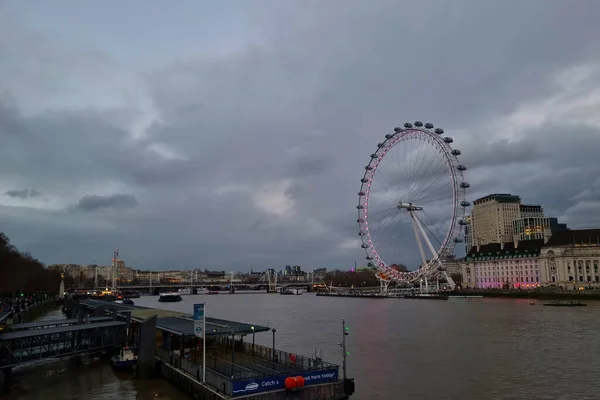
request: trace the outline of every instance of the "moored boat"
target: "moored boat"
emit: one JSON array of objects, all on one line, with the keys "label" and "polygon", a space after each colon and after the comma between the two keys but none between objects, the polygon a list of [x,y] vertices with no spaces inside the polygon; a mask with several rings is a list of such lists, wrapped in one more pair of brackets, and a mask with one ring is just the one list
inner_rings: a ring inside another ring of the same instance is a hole
[{"label": "moored boat", "polygon": [[182,300],[182,298],[179,293],[160,293],[158,301],[161,302],[177,302]]},{"label": "moored boat", "polygon": [[128,369],[133,367],[137,362],[138,357],[135,353],[135,349],[131,347],[124,347],[120,350],[120,354],[114,355],[110,358],[110,362],[113,367],[119,369]]},{"label": "moored boat", "polygon": [[279,293],[282,295],[301,295],[302,293],[302,291],[301,290],[296,288],[297,289],[282,288]]},{"label": "moored boat", "polygon": [[572,300],[563,301],[557,300],[559,301],[554,301],[547,303],[542,304],[545,306],[564,307],[584,307],[588,305],[580,301],[576,301]]},{"label": "moored boat", "polygon": [[442,293],[418,293],[414,294],[408,294],[404,296],[407,299],[427,299],[444,300],[448,300],[449,297],[448,294]]}]

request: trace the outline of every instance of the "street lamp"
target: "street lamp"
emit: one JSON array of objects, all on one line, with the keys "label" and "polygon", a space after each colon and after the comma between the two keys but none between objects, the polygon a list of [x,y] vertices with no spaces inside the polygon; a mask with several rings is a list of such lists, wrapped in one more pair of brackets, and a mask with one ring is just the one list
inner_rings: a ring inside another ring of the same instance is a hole
[{"label": "street lamp", "polygon": [[254,360],[255,352],[255,328],[256,327],[252,326],[250,328],[252,331],[252,352],[253,358]]},{"label": "street lamp", "polygon": [[231,357],[232,369],[235,362],[235,331],[232,327],[232,359]]},{"label": "street lamp", "polygon": [[272,346],[273,352],[273,362],[275,362],[275,337],[276,329],[274,328],[272,329],[273,337],[273,348]]}]

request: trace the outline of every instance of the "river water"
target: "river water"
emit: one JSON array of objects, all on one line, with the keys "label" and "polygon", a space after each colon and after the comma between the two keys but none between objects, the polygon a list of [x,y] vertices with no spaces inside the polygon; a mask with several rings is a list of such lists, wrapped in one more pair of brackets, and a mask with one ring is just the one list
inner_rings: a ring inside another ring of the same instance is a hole
[{"label": "river water", "polygon": [[[541,302],[530,306],[530,300],[498,299],[452,299],[445,301],[393,299],[368,299],[317,297],[311,294],[299,296],[283,296],[272,294],[188,295],[179,303],[157,303],[157,297],[144,297],[134,300],[137,305],[164,308],[192,313],[194,303],[205,302],[208,316],[247,322],[276,328],[276,347],[283,350],[310,356],[315,348],[320,349],[324,360],[341,364],[340,342],[342,333],[341,319],[345,318],[350,328],[348,339],[348,376],[355,378],[357,392],[352,399],[365,400],[481,400],[514,400],[518,399],[579,400],[600,398],[600,303],[589,302],[588,307],[572,308],[541,307]],[[20,380],[7,399],[39,399],[50,400],[81,399],[188,399],[185,395],[162,380],[138,381],[130,379],[129,375],[118,376],[105,363],[98,362],[85,366],[50,366],[26,375]],[[272,333],[256,334],[256,343],[272,345]]]}]

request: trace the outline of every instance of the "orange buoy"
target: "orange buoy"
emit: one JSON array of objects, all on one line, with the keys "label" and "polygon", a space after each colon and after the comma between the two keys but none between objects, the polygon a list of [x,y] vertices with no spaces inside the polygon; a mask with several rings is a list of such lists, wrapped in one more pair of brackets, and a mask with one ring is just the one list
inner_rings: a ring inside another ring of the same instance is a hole
[{"label": "orange buoy", "polygon": [[295,377],[287,377],[284,382],[285,387],[287,390],[291,390],[295,388],[296,386],[296,381]]},{"label": "orange buoy", "polygon": [[284,382],[284,383],[286,390],[297,390],[305,386],[305,381],[304,377],[300,376],[290,376],[292,377],[287,377]]}]

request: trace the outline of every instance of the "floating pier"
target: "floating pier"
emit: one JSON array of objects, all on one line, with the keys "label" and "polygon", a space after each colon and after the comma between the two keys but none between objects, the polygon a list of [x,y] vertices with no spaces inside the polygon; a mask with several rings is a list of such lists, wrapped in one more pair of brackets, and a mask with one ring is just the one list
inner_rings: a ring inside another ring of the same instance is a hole
[{"label": "floating pier", "polygon": [[[68,301],[65,306],[71,308],[83,308],[87,314],[98,317],[107,313],[118,318],[130,318],[131,323],[127,342],[139,346],[139,356],[136,371],[138,377],[144,378],[159,374],[175,384],[193,397],[211,400],[225,399],[280,400],[288,399],[292,391],[294,400],[346,400],[354,393],[354,379],[345,379],[340,367],[316,357],[307,357],[264,346],[255,344],[255,334],[271,334],[275,345],[276,331],[269,327],[208,317],[205,320],[205,340],[197,338],[192,314],[91,300]],[[203,350],[204,340],[207,346]]]}]

